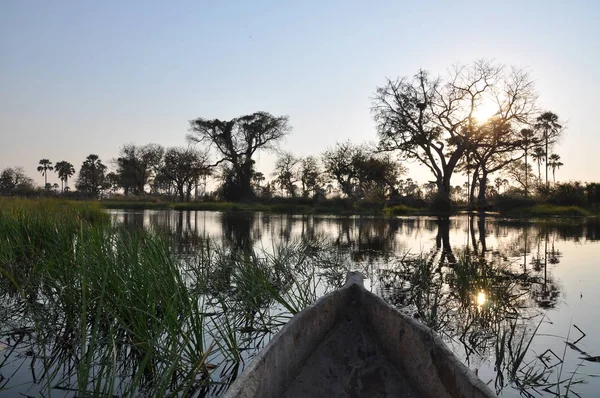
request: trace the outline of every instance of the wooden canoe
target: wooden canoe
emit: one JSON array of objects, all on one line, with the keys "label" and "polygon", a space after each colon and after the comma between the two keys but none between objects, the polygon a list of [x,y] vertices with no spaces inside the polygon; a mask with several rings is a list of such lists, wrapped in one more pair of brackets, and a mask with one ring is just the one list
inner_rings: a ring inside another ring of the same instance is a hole
[{"label": "wooden canoe", "polygon": [[357,273],[349,273],[346,283],[343,287],[325,296],[293,317],[255,358],[249,366],[230,387],[225,396],[230,397],[434,397],[495,397],[494,393],[469,369],[458,360],[434,332],[419,322],[401,313],[378,297],[364,288],[361,275]]}]

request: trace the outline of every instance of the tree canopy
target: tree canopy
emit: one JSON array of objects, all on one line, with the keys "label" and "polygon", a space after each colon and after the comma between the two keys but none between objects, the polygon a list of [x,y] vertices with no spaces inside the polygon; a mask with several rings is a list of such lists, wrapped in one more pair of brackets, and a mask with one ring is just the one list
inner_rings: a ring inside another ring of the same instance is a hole
[{"label": "tree canopy", "polygon": [[204,143],[215,152],[218,159],[213,166],[226,162],[229,166],[223,186],[223,194],[226,200],[240,200],[249,198],[253,196],[252,185],[252,178],[254,171],[254,154],[260,149],[273,149],[277,144],[291,129],[287,116],[274,116],[266,112],[257,112],[250,115],[243,116],[227,121],[223,121],[216,119],[211,120],[200,118],[190,121],[190,133],[187,138],[194,143]]},{"label": "tree canopy", "polygon": [[453,67],[445,77],[431,77],[430,73],[421,70],[412,78],[405,77],[387,81],[385,85],[377,89],[373,102],[372,110],[377,127],[380,149],[385,151],[396,150],[406,159],[413,159],[426,166],[434,176],[438,191],[438,198],[441,206],[449,206],[450,198],[451,178],[459,162],[466,152],[475,149],[482,141],[482,135],[494,130],[482,127],[486,121],[477,119],[484,107],[493,107],[496,122],[512,128],[529,123],[534,112],[536,95],[531,80],[525,71],[496,64],[489,61],[478,61],[469,65]]}]

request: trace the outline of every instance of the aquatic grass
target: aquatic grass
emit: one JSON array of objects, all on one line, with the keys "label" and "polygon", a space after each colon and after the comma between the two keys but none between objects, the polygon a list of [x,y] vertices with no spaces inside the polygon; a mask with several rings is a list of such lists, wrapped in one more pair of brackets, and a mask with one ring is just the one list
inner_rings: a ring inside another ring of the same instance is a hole
[{"label": "aquatic grass", "polygon": [[[217,245],[206,239],[197,257],[176,258],[169,246],[167,238],[153,231],[139,231],[111,226],[104,218],[72,213],[64,220],[60,214],[25,208],[39,204],[21,202],[3,213],[3,238],[0,242],[0,299],[19,315],[13,324],[2,328],[12,330],[29,328],[29,348],[20,340],[10,347],[17,352],[30,349],[32,361],[39,365],[34,374],[41,393],[49,395],[56,389],[84,396],[167,396],[205,393],[212,388],[223,389],[236,377],[239,364],[256,353],[289,318],[318,297],[317,289],[327,289],[316,281],[315,261],[323,255],[315,242],[294,243],[275,248],[271,251],[235,250]],[[47,205],[63,209],[64,203]]]},{"label": "aquatic grass", "polygon": [[[27,281],[45,293],[38,297],[36,313],[43,317],[31,317],[29,322],[36,324],[39,352],[34,355],[40,358],[53,358],[45,363],[46,389],[59,388],[76,388],[79,394],[112,394],[117,387],[133,396],[146,389],[151,393],[189,389],[207,378],[200,372],[200,379],[188,369],[201,369],[208,353],[196,329],[203,321],[203,311],[197,303],[198,297],[188,294],[184,278],[164,239],[149,232],[135,233],[126,230],[91,226],[80,229],[72,241],[74,245],[67,255],[45,255],[51,261],[37,266],[36,278]],[[46,346],[54,348],[70,346],[63,356],[76,364],[71,373],[58,376],[61,357],[45,350]],[[172,378],[175,373],[186,375],[173,386]],[[77,387],[62,385],[72,378],[76,379]],[[38,331],[49,330],[47,335]],[[114,385],[120,379],[120,386]]]}]

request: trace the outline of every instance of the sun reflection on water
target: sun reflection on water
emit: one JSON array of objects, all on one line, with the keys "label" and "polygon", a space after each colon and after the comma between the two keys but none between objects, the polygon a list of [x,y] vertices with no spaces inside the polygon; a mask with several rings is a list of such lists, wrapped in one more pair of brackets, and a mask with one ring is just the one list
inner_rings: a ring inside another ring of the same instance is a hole
[{"label": "sun reflection on water", "polygon": [[482,290],[478,292],[476,296],[476,303],[478,308],[481,309],[487,302],[487,297],[486,293]]}]

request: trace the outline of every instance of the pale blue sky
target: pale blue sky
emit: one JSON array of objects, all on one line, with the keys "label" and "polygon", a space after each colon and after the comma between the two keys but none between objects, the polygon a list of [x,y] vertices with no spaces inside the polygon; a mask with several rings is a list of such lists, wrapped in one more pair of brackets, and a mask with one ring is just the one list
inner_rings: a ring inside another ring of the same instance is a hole
[{"label": "pale blue sky", "polygon": [[[507,64],[528,68],[536,81],[540,105],[569,120],[567,133],[557,151],[565,164],[557,173],[557,180],[600,181],[600,130],[596,122],[597,98],[600,87],[600,1],[407,1],[238,1],[207,2],[197,1],[56,1],[0,0],[0,167],[21,166],[41,185],[43,178],[35,171],[39,159],[68,160],[78,169],[87,154],[96,153],[107,163],[125,143],[144,144],[154,142],[167,146],[184,145],[189,120],[198,117],[227,119],[260,110],[289,115],[293,130],[281,147],[300,155],[317,154],[338,141],[372,141],[377,138],[369,110],[374,90],[389,77],[413,75],[420,67],[441,75],[455,62],[467,63],[484,57]],[[257,167],[268,174],[273,156],[262,154]],[[412,177],[422,182],[431,178],[425,169],[412,167]],[[59,181],[53,173],[49,181]]]}]

